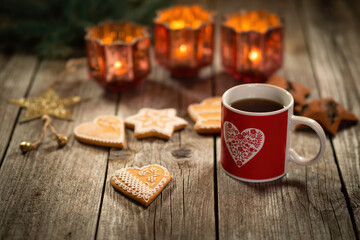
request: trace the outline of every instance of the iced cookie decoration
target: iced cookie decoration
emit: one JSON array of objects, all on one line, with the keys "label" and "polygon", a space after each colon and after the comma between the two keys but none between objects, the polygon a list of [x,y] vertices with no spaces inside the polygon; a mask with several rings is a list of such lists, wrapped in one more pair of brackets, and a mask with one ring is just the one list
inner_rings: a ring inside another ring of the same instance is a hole
[{"label": "iced cookie decoration", "polygon": [[157,197],[170,181],[171,176],[167,169],[161,166],[157,165],[149,165],[141,168],[123,168],[116,171],[110,178],[110,182],[114,188],[122,193],[127,196],[137,201],[143,205],[147,207]]},{"label": "iced cookie decoration", "polygon": [[290,81],[284,78],[277,75],[273,75],[266,83],[280,87],[288,91],[293,96],[295,105],[296,104],[300,104],[301,105],[306,104],[306,97],[310,94],[310,90],[306,87],[298,83]]},{"label": "iced cookie decoration", "polygon": [[210,97],[212,98],[207,98],[203,100],[200,104],[192,104],[188,106],[188,113],[195,123],[194,128],[198,133],[207,134],[215,134],[220,133],[221,129],[221,97]]},{"label": "iced cookie decoration", "polygon": [[87,122],[79,125],[75,128],[74,133],[76,139],[81,142],[102,146],[122,148],[124,147],[125,138],[124,135],[125,134],[124,127],[124,122],[116,116],[112,116],[104,115],[105,116],[100,116],[96,118],[93,122]]},{"label": "iced cookie decoration", "polygon": [[259,153],[263,146],[265,139],[265,135],[261,130],[254,128],[250,128],[244,129],[241,133],[235,125],[230,122],[226,121],[224,124],[224,136],[225,142],[229,152],[236,164],[239,168],[246,164],[249,161]]},{"label": "iced cookie decoration", "polygon": [[188,122],[183,119],[176,116],[176,110],[172,108],[159,110],[148,108],[143,108],[135,115],[125,118],[125,126],[134,129],[135,138],[140,139],[150,137],[156,137],[168,140],[170,139],[174,131],[182,129],[187,126]]}]

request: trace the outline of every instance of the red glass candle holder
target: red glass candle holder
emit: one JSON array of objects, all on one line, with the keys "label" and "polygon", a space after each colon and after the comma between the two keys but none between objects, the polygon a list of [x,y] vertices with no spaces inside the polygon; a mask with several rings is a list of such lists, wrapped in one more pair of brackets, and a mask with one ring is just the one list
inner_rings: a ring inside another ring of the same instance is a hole
[{"label": "red glass candle holder", "polygon": [[283,21],[279,16],[263,11],[242,11],[238,13],[227,15],[223,19],[221,28],[222,62],[224,68],[236,78],[240,79],[244,82],[263,82],[277,70],[282,66],[283,58]]},{"label": "red glass candle holder", "polygon": [[146,27],[129,22],[117,22],[109,21],[100,23],[99,25],[86,28],[86,34],[85,38],[86,44],[86,51],[88,63],[89,76],[106,89],[115,92],[120,92],[129,90],[139,85],[144,80],[150,72],[150,62],[149,53],[150,41],[148,31]]},{"label": "red glass candle holder", "polygon": [[155,29],[155,57],[157,62],[164,67],[170,70],[174,77],[192,77],[197,75],[199,70],[204,67],[211,64],[213,59],[214,45],[214,13],[207,11],[196,5],[192,6],[177,6],[167,9],[158,11],[157,16],[154,21]]}]

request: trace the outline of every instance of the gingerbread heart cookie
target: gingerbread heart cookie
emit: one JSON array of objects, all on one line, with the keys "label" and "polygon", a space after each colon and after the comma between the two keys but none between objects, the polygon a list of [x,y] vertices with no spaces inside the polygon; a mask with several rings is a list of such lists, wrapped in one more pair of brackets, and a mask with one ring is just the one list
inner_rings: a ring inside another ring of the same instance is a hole
[{"label": "gingerbread heart cookie", "polygon": [[221,127],[221,97],[212,97],[203,100],[200,104],[192,104],[188,106],[188,115],[195,121],[194,130],[203,134],[215,134],[220,133]]},{"label": "gingerbread heart cookie", "polygon": [[102,146],[122,148],[124,147],[125,139],[124,122],[116,116],[103,115],[105,116],[100,116],[96,118],[93,122],[87,122],[79,125],[75,128],[74,132],[75,138],[79,141],[86,143],[91,144]]},{"label": "gingerbread heart cookie", "polygon": [[157,165],[149,165],[141,168],[123,168],[116,171],[110,178],[110,182],[114,188],[122,193],[127,196],[137,201],[143,205],[147,207],[157,197],[170,181],[171,176],[167,169],[161,166]]},{"label": "gingerbread heart cookie", "polygon": [[255,128],[250,128],[244,129],[241,133],[235,125],[230,122],[226,121],[224,124],[224,136],[225,142],[229,152],[236,164],[239,168],[246,164],[249,161],[259,153],[262,148],[265,141],[265,137],[264,133],[260,130]]}]

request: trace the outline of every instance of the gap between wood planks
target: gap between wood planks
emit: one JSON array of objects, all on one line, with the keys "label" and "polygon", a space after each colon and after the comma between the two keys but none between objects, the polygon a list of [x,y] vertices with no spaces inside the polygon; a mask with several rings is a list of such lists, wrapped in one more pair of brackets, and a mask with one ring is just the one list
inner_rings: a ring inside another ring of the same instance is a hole
[{"label": "gap between wood planks", "polygon": [[[10,143],[12,139],[15,128],[19,121],[20,115],[22,109],[23,108],[19,107],[15,120],[12,126],[10,136],[7,143],[5,147],[5,151],[4,152],[2,157],[1,155],[0,168],[1,168],[8,150]],[[36,76],[40,66],[43,61],[41,60],[42,61],[37,61],[28,86],[23,97],[25,98],[28,97],[30,91],[33,85],[34,80]],[[13,56],[15,56],[14,54]]]},{"label": "gap between wood planks", "polygon": [[332,137],[329,137],[335,162],[336,166],[339,176],[341,184],[341,191],[343,194],[345,198],[346,204],[350,217],[355,235],[356,239],[359,240],[359,236],[357,233],[357,227],[353,210],[351,207],[350,198],[347,190],[345,184],[341,171],[339,165],[337,156],[335,150]]},{"label": "gap between wood planks", "polygon": [[[216,240],[220,239],[219,230],[219,217],[218,198],[218,190],[217,171],[217,143],[216,145],[217,139],[217,135],[213,135],[213,148],[214,146],[213,152],[213,156],[214,182],[214,208],[215,220],[215,224]],[[211,96],[215,96],[216,91],[215,76],[216,72],[214,67],[215,63],[211,66],[211,75],[212,73],[211,80]]]},{"label": "gap between wood planks", "polygon": [[[346,203],[347,208],[351,221],[354,233],[357,240],[359,240],[359,236],[357,230],[358,229],[355,218],[353,209],[352,208],[350,199],[342,173],[340,168],[333,141],[333,137],[330,135],[328,135],[335,163],[337,169],[341,184],[341,192],[343,193]],[[309,40],[309,35],[307,34],[306,27],[304,23],[304,17],[301,13],[301,8],[304,12],[304,8],[299,0],[294,0],[296,12],[301,26],[301,30],[304,36],[304,39],[307,51],[309,55],[309,59],[312,71],[313,77],[315,79],[315,83],[317,87],[319,97],[322,97],[322,94],[320,90],[319,80],[317,77],[311,50]],[[350,67],[347,61],[344,61],[344,63],[349,69]]]},{"label": "gap between wood planks", "polygon": [[[359,235],[357,233],[357,229],[358,229],[355,218],[353,208],[352,210],[351,204],[350,197],[346,188],[346,186],[340,166],[337,155],[336,154],[335,147],[333,142],[333,138],[330,134],[329,138],[332,149],[332,152],[334,157],[335,163],[339,176],[342,188],[341,189],[341,190],[344,195],[346,203],[349,213],[356,239],[359,239]],[[343,52],[339,51],[343,60],[344,64],[346,65],[348,69],[350,68],[349,64],[346,58],[345,57]],[[340,45],[339,47],[336,42],[333,38],[332,40],[332,44],[337,47],[336,48],[340,49]],[[312,61],[311,64],[312,66]]]},{"label": "gap between wood planks", "polygon": [[216,136],[215,134],[213,138],[214,144],[214,203],[215,221],[216,239],[219,239],[219,221],[218,204],[218,190],[217,183],[218,185],[217,178],[217,151]]},{"label": "gap between wood planks", "polygon": [[[108,155],[106,163],[104,178],[102,192],[99,207],[97,220],[94,237],[95,240],[97,239],[97,237],[99,226],[102,209],[103,201],[105,193],[107,178],[107,174],[109,165],[110,155],[111,148],[109,146],[108,151]],[[121,93],[118,93],[117,96],[115,108],[115,115],[116,117],[118,113],[118,109],[121,97]]]}]

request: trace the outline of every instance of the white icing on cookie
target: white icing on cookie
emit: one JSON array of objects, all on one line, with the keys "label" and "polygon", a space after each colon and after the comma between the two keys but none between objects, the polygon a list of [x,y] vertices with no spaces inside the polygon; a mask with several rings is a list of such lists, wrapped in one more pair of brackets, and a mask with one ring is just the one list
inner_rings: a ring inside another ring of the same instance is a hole
[{"label": "white icing on cookie", "polygon": [[[112,177],[113,180],[117,186],[130,193],[140,199],[142,199],[146,202],[148,202],[150,198],[166,184],[169,173],[166,168],[158,165],[149,165],[140,169],[138,168],[123,168],[116,171]],[[141,181],[135,176],[131,173],[126,170],[128,169],[136,169],[141,170],[137,174],[140,176],[148,175],[147,180],[145,183]],[[155,186],[155,182],[157,178],[161,175],[156,167],[160,168],[164,171],[164,175],[160,182]]]},{"label": "white icing on cookie", "polygon": [[138,138],[138,136],[144,137],[144,135],[148,135],[147,137],[156,136],[161,137],[161,135],[166,136],[170,138],[175,130],[178,130],[185,127],[188,123],[183,119],[176,116],[176,110],[172,108],[168,109],[163,109],[159,110],[148,108],[143,108],[135,115],[126,118],[125,121],[126,125],[135,129],[135,134]]}]

